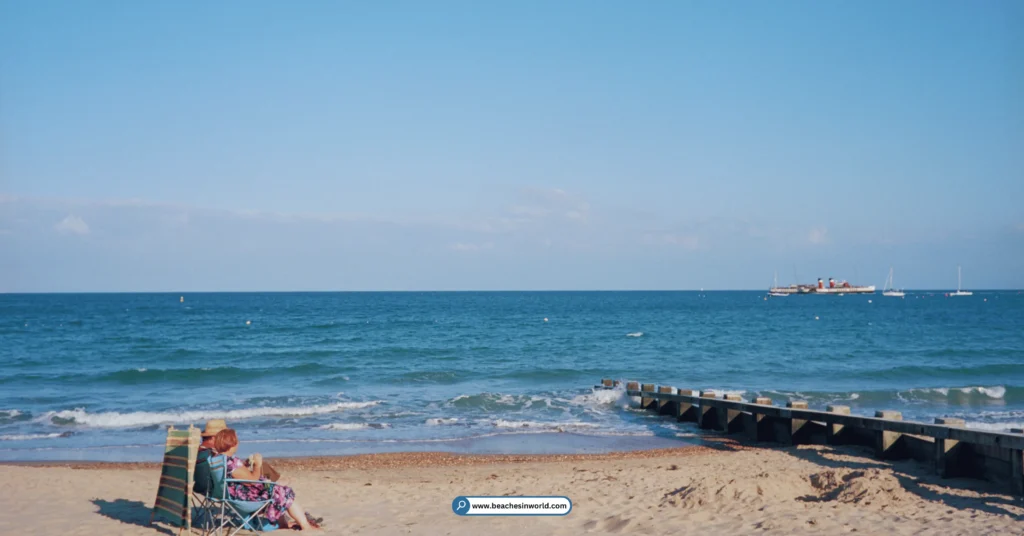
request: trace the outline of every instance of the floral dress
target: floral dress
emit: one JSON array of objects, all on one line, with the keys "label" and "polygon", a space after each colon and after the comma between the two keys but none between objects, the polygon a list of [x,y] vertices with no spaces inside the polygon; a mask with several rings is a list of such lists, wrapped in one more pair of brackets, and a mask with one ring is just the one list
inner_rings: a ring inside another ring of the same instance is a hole
[{"label": "floral dress", "polygon": [[[293,504],[295,497],[295,493],[290,487],[274,484],[272,502],[266,510],[266,518],[272,523],[276,523],[280,516]],[[263,484],[253,484],[229,483],[227,489],[228,495],[235,500],[250,501],[258,501],[271,499],[267,491],[268,486]],[[245,461],[230,455],[227,459],[227,472],[230,476],[238,467],[245,467]],[[266,477],[260,477],[261,481],[270,482]]]}]

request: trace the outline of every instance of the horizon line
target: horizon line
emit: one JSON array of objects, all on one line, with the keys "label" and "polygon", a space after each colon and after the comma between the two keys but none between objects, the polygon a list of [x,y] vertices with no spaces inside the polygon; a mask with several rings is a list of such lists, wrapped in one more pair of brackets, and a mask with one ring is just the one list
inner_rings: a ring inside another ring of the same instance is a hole
[{"label": "horizon line", "polygon": [[[281,294],[294,293],[319,294],[334,293],[501,293],[524,292],[542,293],[571,292],[580,293],[589,292],[691,292],[695,293],[720,292],[769,292],[764,289],[706,289],[699,289],[406,289],[384,290],[380,289],[370,290],[123,290],[119,291],[101,290],[71,291],[0,291],[0,295],[59,295],[82,294],[176,294],[180,295],[191,294]],[[1022,292],[1022,288],[984,288],[969,290],[973,292]],[[905,292],[934,293],[956,292],[954,289],[923,289],[901,289]],[[874,293],[863,293],[862,295],[881,294],[881,290]]]}]

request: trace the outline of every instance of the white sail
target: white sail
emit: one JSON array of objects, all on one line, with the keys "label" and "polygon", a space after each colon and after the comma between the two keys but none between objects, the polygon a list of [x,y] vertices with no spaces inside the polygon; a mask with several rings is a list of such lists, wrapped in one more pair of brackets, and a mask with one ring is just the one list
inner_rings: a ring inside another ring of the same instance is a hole
[{"label": "white sail", "polygon": [[769,295],[773,297],[785,297],[791,294],[792,292],[790,288],[783,289],[778,286],[778,278],[776,270],[774,277],[772,286],[769,290]]},{"label": "white sail", "polygon": [[884,287],[882,292],[883,296],[892,297],[903,297],[906,295],[903,291],[893,288],[893,269],[894,268],[890,267],[890,271],[888,276]]},{"label": "white sail", "polygon": [[962,273],[961,266],[958,265],[958,286],[957,291],[949,294],[949,296],[972,296],[974,292],[966,291],[962,291]]}]

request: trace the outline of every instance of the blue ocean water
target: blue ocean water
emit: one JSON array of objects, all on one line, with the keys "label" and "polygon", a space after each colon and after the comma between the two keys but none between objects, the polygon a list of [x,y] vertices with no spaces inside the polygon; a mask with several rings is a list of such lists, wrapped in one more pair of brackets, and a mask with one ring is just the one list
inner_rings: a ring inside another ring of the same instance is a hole
[{"label": "blue ocean water", "polygon": [[903,410],[905,420],[960,415],[978,428],[1001,429],[1024,426],[1024,296],[1014,290],[947,299],[941,292],[908,293],[904,300],[876,295],[765,297],[763,292],[207,293],[159,294],[0,295],[0,460],[59,459],[158,459],[166,425],[201,424],[210,418],[225,417],[250,449],[272,454],[322,454],[411,450],[449,450],[491,452],[580,451],[660,446],[701,440],[695,427],[632,410],[622,391],[593,391],[592,386],[602,377],[769,396],[780,402],[790,397],[807,399],[813,407],[839,401],[864,414],[882,408]]}]

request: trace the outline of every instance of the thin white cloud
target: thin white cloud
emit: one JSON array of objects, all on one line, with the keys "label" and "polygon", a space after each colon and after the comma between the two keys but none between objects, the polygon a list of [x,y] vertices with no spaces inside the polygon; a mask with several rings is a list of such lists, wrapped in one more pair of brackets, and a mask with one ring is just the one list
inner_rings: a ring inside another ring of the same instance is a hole
[{"label": "thin white cloud", "polygon": [[829,243],[828,228],[818,226],[811,229],[808,236],[808,240],[811,244],[818,245],[823,245]]},{"label": "thin white cloud", "polygon": [[90,231],[90,229],[86,222],[81,218],[73,214],[70,214],[61,221],[54,225],[55,230],[62,233],[82,235],[87,235]]},{"label": "thin white cloud", "polygon": [[543,188],[522,188],[518,193],[519,202],[506,208],[504,215],[499,216],[486,223],[491,227],[506,231],[517,230],[525,227],[557,225],[563,222],[571,222],[575,224],[587,224],[590,218],[590,204],[585,200],[564,190],[556,188],[544,189]]}]

